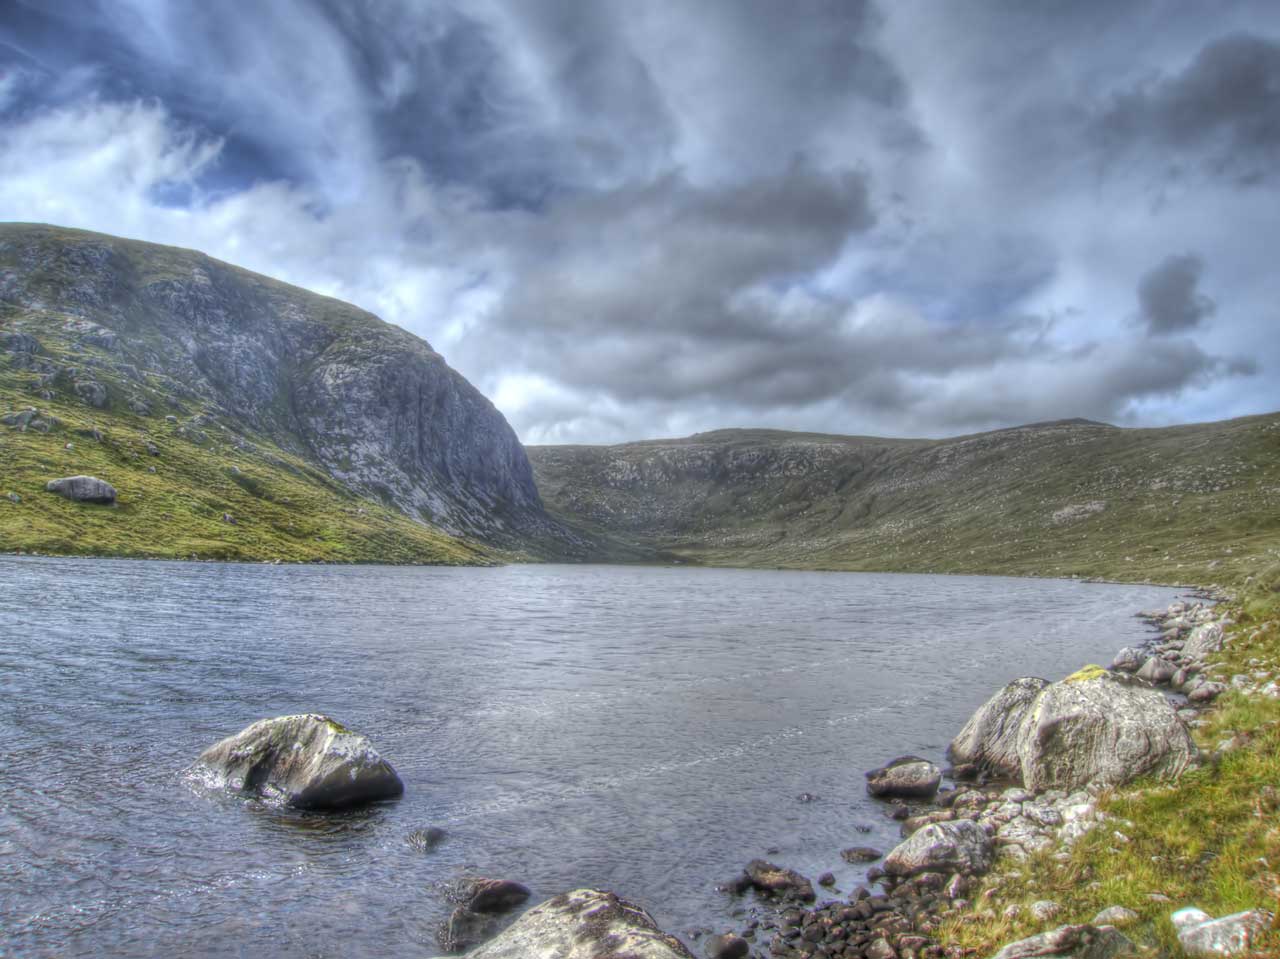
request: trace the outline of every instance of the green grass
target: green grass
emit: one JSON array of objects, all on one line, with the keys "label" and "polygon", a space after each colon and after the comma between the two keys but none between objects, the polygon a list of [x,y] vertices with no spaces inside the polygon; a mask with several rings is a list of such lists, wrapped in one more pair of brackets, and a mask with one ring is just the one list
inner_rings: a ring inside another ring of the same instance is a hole
[{"label": "green grass", "polygon": [[[159,408],[153,417],[138,417],[119,407],[95,411],[60,390],[51,401],[34,397],[32,375],[5,365],[0,356],[0,413],[34,406],[61,422],[50,434],[0,427],[0,551],[74,555],[203,559],[456,564],[487,564],[499,559],[493,551],[433,529],[379,503],[354,496],[296,456],[255,435],[253,452],[242,451],[214,428],[202,445],[181,436]],[[115,486],[120,497],[115,508],[75,503],[43,490],[47,480],[80,473],[97,476]],[[148,441],[161,451],[157,457],[147,453]],[[6,497],[11,492],[21,499],[16,504]]]},{"label": "green grass", "polygon": [[[1125,934],[1170,956],[1182,955],[1168,915],[1180,907],[1195,905],[1215,917],[1258,907],[1275,910],[1280,889],[1280,700],[1231,691],[1221,697],[1195,736],[1202,750],[1211,755],[1222,742],[1234,738],[1240,745],[1188,773],[1175,784],[1139,783],[1103,796],[1100,805],[1112,818],[1077,843],[1068,862],[1058,862],[1047,852],[1022,864],[1005,861],[986,879],[971,908],[943,926],[941,940],[986,956],[1004,944],[1068,922],[1087,922],[1102,909],[1117,904],[1137,911],[1142,920]],[[1229,644],[1213,665],[1225,678],[1242,671],[1280,676],[1280,584],[1273,570],[1258,575],[1230,610],[1238,622],[1228,630]],[[1042,898],[1057,901],[1064,910],[1050,922],[1036,924],[1025,909],[1013,920],[1002,917],[1007,904],[1027,905]],[[1280,936],[1273,935],[1258,954],[1280,954]],[[1152,899],[1152,894],[1168,897],[1169,903]]]}]

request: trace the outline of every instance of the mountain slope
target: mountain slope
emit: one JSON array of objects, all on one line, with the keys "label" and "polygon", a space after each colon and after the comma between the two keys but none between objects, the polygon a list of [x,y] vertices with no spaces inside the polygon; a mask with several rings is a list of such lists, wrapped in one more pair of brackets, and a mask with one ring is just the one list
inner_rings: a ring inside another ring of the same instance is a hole
[{"label": "mountain slope", "polygon": [[[524,451],[502,415],[423,341],[354,307],[185,250],[40,225],[0,223],[0,417],[35,407],[33,421],[0,428],[0,484],[22,502],[0,501],[0,548],[163,555],[469,562],[491,559],[494,548],[520,551],[574,548],[543,510]],[[40,492],[48,477],[93,472],[120,488],[120,508],[111,512],[59,501]]]},{"label": "mountain slope", "polygon": [[529,453],[543,498],[551,511],[589,532],[694,563],[850,569],[1100,576],[1173,582],[1226,580],[1245,574],[1254,560],[1280,557],[1280,414],[1217,423],[1135,431],[1082,420],[1041,424],[946,440],[902,440],[733,429],[689,437],[605,447],[565,446],[531,447]]}]

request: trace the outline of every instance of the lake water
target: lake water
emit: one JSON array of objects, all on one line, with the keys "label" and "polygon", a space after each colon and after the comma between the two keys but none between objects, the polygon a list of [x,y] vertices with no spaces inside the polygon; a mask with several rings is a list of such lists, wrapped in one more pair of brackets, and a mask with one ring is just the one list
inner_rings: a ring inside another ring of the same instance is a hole
[{"label": "lake water", "polygon": [[[671,931],[730,926],[734,902],[713,888],[759,855],[814,876],[830,868],[846,892],[863,872],[838,858],[846,845],[892,846],[897,828],[864,792],[863,771],[908,751],[936,759],[973,709],[1004,682],[1021,675],[1061,676],[1147,635],[1135,612],[1172,602],[1175,590],[1014,579],[630,567],[515,566],[493,569],[253,566],[0,557],[0,956],[435,956],[434,926],[448,912],[439,884],[468,872],[523,881],[539,900],[579,886],[605,887],[642,903]],[[406,782],[404,799],[359,813],[325,817],[291,814],[193,790],[181,773],[203,748],[261,717],[319,710],[368,735]],[[405,837],[429,824],[446,828],[449,838],[428,855],[413,849]]]}]

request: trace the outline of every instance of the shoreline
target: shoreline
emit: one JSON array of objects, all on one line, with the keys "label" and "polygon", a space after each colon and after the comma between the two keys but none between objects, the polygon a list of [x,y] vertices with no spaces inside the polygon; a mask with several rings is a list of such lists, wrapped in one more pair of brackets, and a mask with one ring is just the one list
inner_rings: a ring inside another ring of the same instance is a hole
[{"label": "shoreline", "polygon": [[[1105,908],[1092,918],[1066,915],[1061,904],[1047,899],[1028,904],[1021,901],[1023,867],[1044,864],[1046,856],[1063,865],[1072,861],[1072,846],[1107,821],[1128,829],[1133,824],[1106,811],[1119,798],[1150,786],[1144,777],[1114,787],[1091,782],[1080,790],[1029,790],[1010,780],[961,778],[949,767],[944,774],[949,783],[929,799],[886,799],[884,811],[892,819],[903,821],[901,850],[924,827],[965,818],[987,825],[997,845],[1003,834],[1030,837],[1031,850],[1006,841],[992,866],[972,874],[943,870],[894,877],[884,869],[886,850],[866,872],[864,881],[842,898],[812,899],[812,888],[793,887],[774,899],[758,891],[750,921],[713,940],[708,956],[719,956],[722,941],[742,943],[729,954],[774,959],[818,959],[825,956],[873,959],[952,959],[981,955],[982,951],[952,940],[957,929],[1010,926],[1020,917],[1042,928],[1039,938],[1064,937],[1071,942],[1036,954],[1066,956],[1092,936],[1122,936],[1111,944],[1133,946],[1117,929],[1136,924],[1140,914],[1120,904]],[[1140,646],[1120,649],[1106,673],[1136,673],[1146,661],[1180,654],[1192,632],[1202,626],[1220,631],[1218,653],[1228,645],[1240,594],[1220,586],[1185,586],[1188,596],[1159,611],[1136,611],[1153,629]],[[1181,673],[1147,685],[1159,690],[1189,730],[1204,728],[1218,707],[1217,696],[1241,684],[1214,683],[1222,656],[1211,654],[1200,659],[1193,676],[1218,689],[1198,704],[1185,695],[1195,689]],[[1198,751],[1191,769],[1205,769],[1220,761],[1220,751]],[[1048,828],[1039,831],[1023,829],[1026,813]],[[1178,790],[1184,778],[1180,775],[1155,789]],[[1144,662],[1118,668],[1117,664],[1134,652]],[[1150,901],[1168,900],[1170,912],[1179,905],[1157,891]],[[1107,875],[1094,877],[1092,886],[1109,884]],[[1015,879],[1012,889],[1001,889],[1005,876]],[[833,886],[829,873],[818,880],[822,886]]]}]

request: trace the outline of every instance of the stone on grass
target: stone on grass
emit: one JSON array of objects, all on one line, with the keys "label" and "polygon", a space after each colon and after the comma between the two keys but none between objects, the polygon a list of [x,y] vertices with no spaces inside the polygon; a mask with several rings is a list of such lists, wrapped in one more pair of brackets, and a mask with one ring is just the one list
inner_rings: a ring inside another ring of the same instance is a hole
[{"label": "stone on grass", "polygon": [[254,796],[267,802],[302,809],[336,809],[400,796],[405,788],[392,767],[376,751],[367,738],[320,714],[301,714],[262,720],[205,750],[190,771],[206,785]]},{"label": "stone on grass", "polygon": [[1171,921],[1175,928],[1179,942],[1188,956],[1197,957],[1227,956],[1247,953],[1251,951],[1255,942],[1271,926],[1272,914],[1262,910],[1250,910],[1215,919],[1202,911],[1193,907],[1180,910],[1172,914]]},{"label": "stone on grass", "polygon": [[1107,926],[1099,927],[1088,924],[1062,926],[1050,931],[1008,944],[993,955],[992,959],[1032,959],[1036,957],[1060,957],[1064,959],[1106,959],[1133,954],[1135,950],[1132,942],[1115,928]]},{"label": "stone on grass", "polygon": [[1133,910],[1118,905],[1114,905],[1100,911],[1093,919],[1093,924],[1098,926],[1107,925],[1118,927],[1123,927],[1131,925],[1139,920],[1139,914]]}]

